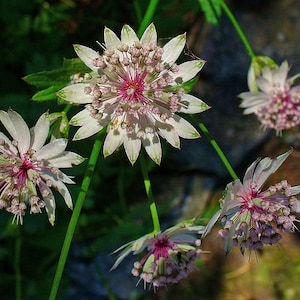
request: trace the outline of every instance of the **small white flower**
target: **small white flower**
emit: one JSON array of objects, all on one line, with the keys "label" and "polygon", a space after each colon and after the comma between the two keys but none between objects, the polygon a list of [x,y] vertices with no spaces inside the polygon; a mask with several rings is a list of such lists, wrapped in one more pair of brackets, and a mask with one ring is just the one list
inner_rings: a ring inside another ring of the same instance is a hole
[{"label": "small white flower", "polygon": [[65,183],[72,184],[74,183],[71,178],[59,170],[59,168],[69,168],[80,163],[84,160],[80,155],[65,150],[67,143],[67,139],[56,139],[47,144],[45,144],[49,131],[50,123],[48,112],[41,115],[34,127],[29,130],[28,126],[20,115],[12,109],[7,112],[0,110],[0,120],[12,138],[12,142],[7,136],[0,132],[0,209],[4,208],[13,214],[15,219],[22,224],[24,215],[28,204],[30,205],[30,213],[40,213],[44,207],[47,212],[49,221],[53,226],[55,219],[55,198],[50,188],[56,189],[61,194],[69,208],[72,209],[72,199]]},{"label": "small white flower", "polygon": [[123,26],[120,40],[110,28],[105,28],[104,32],[105,50],[103,55],[85,46],[75,44],[74,49],[79,57],[92,71],[92,78],[81,83],[69,85],[58,92],[59,97],[71,103],[85,104],[85,108],[71,119],[70,124],[81,127],[74,136],[74,140],[84,139],[94,134],[107,126],[107,135],[103,147],[104,157],[112,154],[117,148],[123,144],[128,158],[133,165],[138,157],[142,145],[152,160],[159,164],[162,156],[160,140],[160,136],[166,139],[173,147],[180,148],[180,142],[179,137],[190,139],[198,138],[199,134],[193,126],[175,113],[197,113],[205,111],[209,108],[203,101],[187,93],[180,86],[194,77],[203,67],[204,61],[199,59],[185,62],[179,65],[175,63],[184,48],[186,41],[185,33],[172,39],[163,47],[157,46],[157,35],[155,27],[152,23],[145,31],[140,40],[133,29],[127,25]]},{"label": "small white flower", "polygon": [[275,129],[277,133],[281,133],[282,131],[296,126],[300,124],[300,85],[292,86],[294,82],[300,75],[300,73],[290,78],[287,78],[289,67],[286,61],[281,64],[281,66],[274,69],[268,66],[264,67],[260,76],[255,81],[258,91],[248,92],[243,92],[238,96],[243,99],[240,106],[245,109],[243,114],[250,114],[254,112],[264,127],[267,128]]}]

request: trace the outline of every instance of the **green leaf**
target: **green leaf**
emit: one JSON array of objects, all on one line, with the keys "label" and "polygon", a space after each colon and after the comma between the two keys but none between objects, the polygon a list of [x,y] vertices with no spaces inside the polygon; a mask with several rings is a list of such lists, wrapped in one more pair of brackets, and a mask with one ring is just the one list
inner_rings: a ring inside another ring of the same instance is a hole
[{"label": "green leaf", "polygon": [[207,22],[211,23],[215,25],[218,25],[218,20],[221,14],[221,7],[219,3],[219,0],[198,0],[200,4],[201,8],[205,15]]},{"label": "green leaf", "polygon": [[40,87],[46,87],[53,86],[57,84],[63,84],[65,85],[70,82],[70,77],[77,73],[87,73],[92,71],[78,58],[72,59],[65,59],[62,67],[49,71],[43,71],[25,76],[23,79],[28,83],[35,86]]},{"label": "green leaf", "polygon": [[45,88],[35,94],[32,98],[35,101],[45,101],[58,99],[56,93],[65,86],[69,85],[71,82],[71,76],[77,74],[84,74],[92,71],[78,58],[73,59],[65,59],[62,67],[49,71],[43,71],[25,76],[23,79],[28,83],[37,87],[41,88]]},{"label": "green leaf", "polygon": [[41,102],[43,101],[47,101],[56,99],[57,97],[56,93],[62,88],[66,85],[64,84],[60,84],[62,85],[57,85],[51,86],[45,89],[40,91],[33,95],[32,100]]}]

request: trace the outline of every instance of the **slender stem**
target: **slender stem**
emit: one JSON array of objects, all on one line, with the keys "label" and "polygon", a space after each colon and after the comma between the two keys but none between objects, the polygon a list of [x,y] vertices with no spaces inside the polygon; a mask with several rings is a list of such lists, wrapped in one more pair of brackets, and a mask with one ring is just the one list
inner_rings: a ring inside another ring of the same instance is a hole
[{"label": "slender stem", "polygon": [[98,158],[102,145],[102,132],[99,132],[94,143],[92,151],[89,159],[84,178],[82,182],[81,189],[78,195],[77,199],[67,230],[57,267],[56,272],[50,294],[49,300],[53,300],[56,299],[57,294],[61,279],[70,247],[74,233],[80,214],[82,207],[86,197]]},{"label": "slender stem", "polygon": [[15,242],[15,258],[14,262],[15,274],[15,286],[16,296],[16,300],[21,300],[21,280],[22,280],[20,268],[20,264],[21,248],[21,240],[20,229],[17,225],[16,231]]},{"label": "slender stem", "polygon": [[151,22],[155,11],[158,4],[159,0],[150,0],[150,3],[149,3],[145,14],[144,17],[141,22],[137,35],[140,37],[146,28],[150,23]]},{"label": "slender stem", "polygon": [[223,0],[219,0],[219,2],[227,16],[230,20],[236,30],[246,49],[248,53],[248,54],[253,60],[255,57],[254,51],[253,51],[251,46],[238,23],[228,7]]},{"label": "slender stem", "polygon": [[142,174],[144,179],[144,184],[148,200],[149,200],[149,205],[153,223],[154,231],[155,232],[159,232],[160,230],[160,224],[156,205],[154,199],[151,186],[151,181],[150,181],[147,167],[143,151],[141,151],[139,160],[140,160]]},{"label": "slender stem", "polygon": [[[209,141],[221,160],[228,171],[233,180],[239,179],[232,167],[228,160],[219,146],[216,141],[211,135],[207,128],[203,123],[199,122],[197,122],[200,129]],[[195,121],[197,119],[193,116],[192,116]]]}]

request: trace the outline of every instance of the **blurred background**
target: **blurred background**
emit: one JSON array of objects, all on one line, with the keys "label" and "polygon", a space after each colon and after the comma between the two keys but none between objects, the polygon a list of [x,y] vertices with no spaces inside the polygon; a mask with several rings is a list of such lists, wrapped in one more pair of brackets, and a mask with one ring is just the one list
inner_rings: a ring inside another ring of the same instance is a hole
[{"label": "blurred background", "polygon": [[[109,254],[119,246],[153,230],[138,162],[132,167],[125,156],[124,151],[120,151],[105,159],[100,158],[77,228],[58,297],[63,300],[108,299],[190,299],[219,300],[300,299],[299,275],[300,269],[299,234],[286,234],[280,246],[267,247],[261,252],[242,255],[236,250],[227,257],[223,254],[222,241],[217,237],[218,225],[203,243],[203,250],[211,252],[203,254],[195,272],[187,279],[174,286],[156,292],[143,290],[142,283],[136,287],[137,280],[130,273],[134,259],[125,260],[114,272],[108,272],[115,258]],[[277,174],[271,179],[273,184],[285,178],[293,185],[299,185],[300,171],[300,137],[299,128],[294,128],[281,137],[276,137],[274,132],[262,131],[259,123],[254,116],[243,116],[239,104],[238,94],[247,90],[247,72],[251,61],[232,25],[223,12],[217,26],[207,22],[197,0],[169,0],[159,2],[153,21],[157,29],[162,44],[180,33],[187,32],[187,43],[184,60],[197,56],[207,61],[199,76],[199,80],[192,93],[205,101],[212,109],[199,115],[199,120],[206,125],[221,147],[239,175],[243,176],[248,165],[259,156],[275,156],[293,147],[295,151]],[[0,50],[0,99],[1,109],[14,108],[32,126],[42,112],[64,110],[55,101],[38,103],[31,100],[37,89],[24,82],[23,77],[28,74],[60,67],[64,58],[75,58],[72,44],[79,43],[101,51],[96,41],[103,42],[103,30],[106,25],[119,35],[122,25],[128,24],[137,30],[147,8],[148,1],[63,0],[59,1],[24,0],[0,0],[0,32],[2,43]],[[164,143],[162,165],[158,167],[149,162],[150,173],[155,198],[158,204],[163,227],[171,226],[180,220],[197,216],[210,217],[217,206],[220,196],[230,177],[205,137],[196,141],[182,141],[181,150],[171,149]],[[55,227],[51,227],[45,214],[24,216],[24,226],[11,225],[11,215],[2,210],[0,220],[0,287],[1,299],[15,299],[15,271],[18,264],[22,275],[22,299],[47,299],[71,212],[65,206],[62,199],[57,195],[57,214]],[[256,55],[269,56],[279,64],[284,60],[289,60],[292,75],[300,72],[300,0],[225,0],[246,35]],[[68,148],[88,158],[93,142],[92,137],[84,142],[70,143]],[[67,173],[73,175],[78,185],[70,188],[75,202],[86,164],[81,164]],[[15,251],[21,251],[20,262],[16,261]],[[69,118],[75,114],[75,108],[69,112]],[[75,133],[71,127],[70,137]]]}]

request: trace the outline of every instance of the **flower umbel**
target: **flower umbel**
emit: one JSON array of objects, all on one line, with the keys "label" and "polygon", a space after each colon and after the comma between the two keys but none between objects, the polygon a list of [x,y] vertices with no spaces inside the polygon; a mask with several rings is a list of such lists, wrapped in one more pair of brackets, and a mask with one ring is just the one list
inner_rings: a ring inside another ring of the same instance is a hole
[{"label": "flower umbel", "polygon": [[263,186],[267,180],[281,165],[287,158],[291,152],[291,150],[273,159],[269,158],[259,159],[252,163],[246,172],[242,183],[239,179],[228,184],[225,195],[221,201],[221,209],[218,214],[221,216],[221,221],[223,229],[218,232],[225,242],[224,247],[226,254],[230,253],[234,246],[239,246],[241,253],[244,254],[245,249],[253,250],[262,249],[264,244],[277,244],[282,238],[280,232],[295,231],[294,221],[297,221],[293,213],[300,211],[300,201],[294,196],[300,193],[300,186],[291,187],[286,180],[284,180],[262,191]]},{"label": "flower umbel", "polygon": [[182,222],[162,232],[148,234],[134,241],[124,245],[115,251],[116,252],[123,250],[116,261],[112,269],[116,268],[125,257],[132,252],[135,255],[139,254],[143,251],[148,252],[140,260],[135,262],[132,270],[132,274],[144,281],[144,289],[148,284],[155,289],[162,286],[179,282],[181,279],[186,278],[189,273],[195,269],[194,263],[196,259],[200,257],[201,252],[200,247],[200,241],[196,236],[203,230],[203,226],[192,226],[191,222]]},{"label": "flower umbel", "polygon": [[45,145],[49,130],[50,124],[48,112],[41,115],[34,127],[30,130],[21,116],[13,110],[9,110],[8,112],[0,111],[0,120],[13,139],[12,141],[0,131],[0,209],[5,208],[5,210],[15,215],[13,219],[22,224],[25,211],[29,203],[30,209],[30,213],[40,213],[44,207],[47,212],[49,221],[53,226],[55,219],[55,198],[50,188],[56,189],[63,197],[68,207],[72,209],[72,201],[71,196],[65,184],[66,183],[70,184],[74,183],[71,178],[59,170],[59,168],[70,168],[73,164],[77,165],[83,161],[82,157],[76,153],[65,151],[67,140],[63,139],[56,139]]},{"label": "flower umbel", "polygon": [[287,77],[289,67],[286,61],[281,64],[281,66],[273,69],[267,66],[263,68],[261,76],[258,77],[255,82],[259,90],[258,91],[241,93],[238,97],[242,98],[241,107],[245,108],[244,113],[245,114],[255,113],[258,118],[266,129],[267,128],[275,129],[277,133],[281,133],[284,130],[291,128],[300,124],[300,85],[292,86],[294,82],[300,75],[300,73],[290,78]]},{"label": "flower umbel", "polygon": [[92,71],[88,80],[86,76],[81,82],[67,86],[57,93],[59,97],[72,103],[85,104],[85,108],[71,119],[70,124],[77,126],[81,126],[75,135],[74,140],[87,138],[107,126],[107,135],[103,147],[104,157],[112,154],[117,148],[123,144],[128,158],[133,165],[139,154],[142,145],[152,160],[159,164],[161,160],[161,153],[160,136],[166,139],[173,147],[180,148],[180,142],[179,137],[190,139],[198,138],[199,134],[193,126],[175,113],[197,113],[205,111],[209,108],[203,101],[185,92],[184,83],[194,78],[204,65],[204,61],[199,59],[186,62],[179,65],[175,63],[184,48],[186,40],[185,33],[172,39],[163,47],[157,46],[157,35],[155,27],[152,23],[145,31],[140,40],[133,29],[127,25],[123,26],[120,39],[107,27],[104,31],[105,50],[103,55],[85,46],[74,44],[74,49],[79,57]]}]

